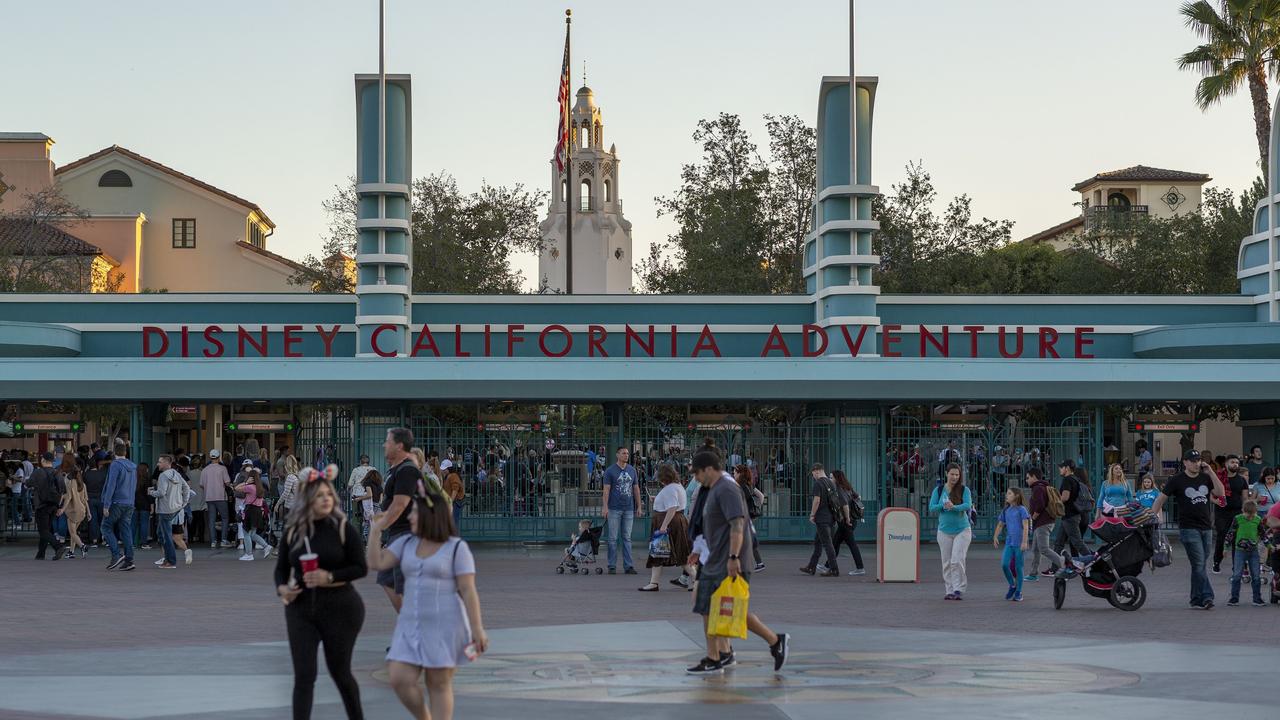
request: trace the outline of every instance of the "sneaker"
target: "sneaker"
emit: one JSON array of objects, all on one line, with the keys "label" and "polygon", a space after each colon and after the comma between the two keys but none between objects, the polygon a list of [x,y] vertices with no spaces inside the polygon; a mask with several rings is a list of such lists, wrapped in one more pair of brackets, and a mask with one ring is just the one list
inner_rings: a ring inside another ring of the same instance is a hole
[{"label": "sneaker", "polygon": [[638,575],[637,571],[633,567],[629,567],[624,570],[624,574],[629,575]]},{"label": "sneaker", "polygon": [[152,546],[148,543],[145,543],[141,545],[140,544],[139,549],[143,549],[146,550],[151,549]]},{"label": "sneaker", "polygon": [[800,572],[811,576],[815,574],[815,568],[806,566],[799,569]]},{"label": "sneaker", "polygon": [[229,541],[223,541],[221,545],[222,549],[230,549],[236,547],[236,544]]},{"label": "sneaker", "polygon": [[[268,545],[262,547],[263,555],[264,559],[268,557],[272,552],[274,548]],[[630,574],[635,574],[633,570]]]},{"label": "sneaker", "polygon": [[789,656],[789,634],[783,633],[778,635],[778,639],[776,643],[769,648],[774,661],[774,668],[775,672],[780,671],[785,664]]},{"label": "sneaker", "polygon": [[1016,590],[1014,586],[1010,586],[1006,593],[1005,600],[1007,601],[1012,600],[1013,596],[1016,594]]},{"label": "sneaker", "polygon": [[1017,602],[1022,602],[1023,600],[1023,595],[1020,593],[1015,593],[1012,599],[1012,601]]},{"label": "sneaker", "polygon": [[164,558],[162,557],[154,562],[154,565],[159,566],[164,564],[165,562]]},{"label": "sneaker", "polygon": [[1267,603],[1259,598],[1252,601],[1252,605],[1256,607],[1266,607]]},{"label": "sneaker", "polygon": [[217,542],[213,542],[211,543],[210,544],[210,548],[213,549],[218,549],[219,545]]},{"label": "sneaker", "polygon": [[841,574],[837,568],[831,568],[818,573],[817,572],[817,576],[824,577],[839,577]]},{"label": "sneaker", "polygon": [[239,561],[251,561],[255,560],[255,556],[252,554],[244,554],[239,557]]},{"label": "sneaker", "polygon": [[1212,574],[1221,574],[1221,568],[1220,564],[1216,563],[1212,565]]},{"label": "sneaker", "polygon": [[74,550],[68,547],[63,553],[63,559],[76,559],[76,554]]},{"label": "sneaker", "polygon": [[189,548],[184,551],[184,564],[188,565],[192,564],[193,560],[193,551]]},{"label": "sneaker", "polygon": [[82,558],[86,557],[88,549],[86,545],[81,545],[79,551],[79,557]]},{"label": "sneaker", "polygon": [[1211,599],[1204,601],[1200,608],[1204,610],[1209,610],[1213,609],[1214,605],[1214,601]]},{"label": "sneaker", "polygon": [[731,649],[727,655],[722,654],[719,658],[719,663],[722,668],[727,669],[737,665],[735,654]]},{"label": "sneaker", "polygon": [[1238,606],[1239,602],[1238,598],[1232,598],[1227,601],[1227,606],[1232,607]]},{"label": "sneaker", "polygon": [[952,601],[957,599],[955,593],[948,593],[944,596],[944,600],[948,601]]},{"label": "sneaker", "polygon": [[710,675],[723,674],[723,669],[719,661],[705,657],[696,665],[686,669],[687,673],[693,675]]},{"label": "sneaker", "polygon": [[866,574],[866,570],[863,568],[858,568],[853,570],[848,573],[849,576],[863,576]]},{"label": "sneaker", "polygon": [[65,557],[65,550],[61,548],[55,548],[53,551],[52,560],[57,561]]},{"label": "sneaker", "polygon": [[121,571],[131,571],[136,569],[136,565],[131,561],[126,560],[125,563],[118,568]]},{"label": "sneaker", "polygon": [[963,600],[963,597],[962,592],[955,592],[954,595],[953,599],[957,601],[959,601]]},{"label": "sneaker", "polygon": [[1049,577],[1053,577],[1057,575],[1058,570],[1053,568],[1040,572],[1040,576]]},{"label": "sneaker", "polygon": [[821,574],[825,573],[828,569],[826,565],[822,563],[820,563],[815,567],[816,573]]},{"label": "sneaker", "polygon": [[616,568],[612,567],[608,567],[608,574],[611,575],[615,575],[616,573]]},{"label": "sneaker", "polygon": [[765,571],[765,564],[762,562],[755,564],[753,571],[755,573],[759,573]]},{"label": "sneaker", "polygon": [[126,558],[124,556],[120,556],[110,562],[106,568],[108,570],[117,570],[126,562]]},{"label": "sneaker", "polygon": [[169,570],[176,569],[177,565],[167,564],[169,563],[164,563],[157,566],[160,569],[165,570],[165,569]]},{"label": "sneaker", "polygon": [[686,575],[682,575],[678,577],[669,581],[673,585],[684,588],[688,588],[689,582]]},{"label": "sneaker", "polygon": [[1031,574],[1033,575],[1028,575],[1023,578],[1023,582],[1033,582],[1038,581],[1040,575],[1036,574]]}]

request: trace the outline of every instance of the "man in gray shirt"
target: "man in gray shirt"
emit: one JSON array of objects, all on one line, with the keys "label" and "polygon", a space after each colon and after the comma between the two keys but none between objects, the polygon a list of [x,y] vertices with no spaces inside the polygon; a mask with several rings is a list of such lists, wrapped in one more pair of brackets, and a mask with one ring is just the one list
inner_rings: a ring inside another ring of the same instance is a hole
[{"label": "man in gray shirt", "polygon": [[[709,551],[699,576],[694,612],[702,616],[706,628],[713,595],[726,578],[741,576],[749,582],[749,573],[741,568],[740,554],[749,525],[741,491],[733,477],[723,471],[720,455],[713,449],[705,449],[693,455],[692,464],[693,473],[706,496],[703,506],[702,529]],[[707,655],[696,665],[687,669],[688,673],[698,675],[722,674],[725,669],[737,664],[727,638],[707,635]],[[785,664],[789,651],[789,638],[787,634],[774,634],[754,613],[747,613],[748,629],[766,641],[773,657],[775,673]]]}]

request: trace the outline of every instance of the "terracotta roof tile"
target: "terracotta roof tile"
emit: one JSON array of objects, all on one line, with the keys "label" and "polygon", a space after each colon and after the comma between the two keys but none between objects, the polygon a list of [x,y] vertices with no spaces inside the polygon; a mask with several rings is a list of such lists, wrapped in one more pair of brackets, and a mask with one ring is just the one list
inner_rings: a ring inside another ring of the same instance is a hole
[{"label": "terracotta roof tile", "polygon": [[238,241],[237,246],[243,249],[251,251],[286,265],[298,271],[307,270],[306,266],[288,258],[253,245],[244,241]]},{"label": "terracotta roof tile", "polygon": [[1073,186],[1072,190],[1077,192],[1094,182],[1103,181],[1136,182],[1209,182],[1212,178],[1206,174],[1157,168],[1139,165],[1127,168],[1101,173],[1080,182]]},{"label": "terracotta roof tile", "polygon": [[1078,227],[1083,226],[1084,222],[1083,217],[1078,216],[1069,220],[1051,227],[1026,238],[1019,242],[1024,242],[1036,243],[1062,235]]},{"label": "terracotta roof tile", "polygon": [[114,145],[55,169],[55,175],[61,174],[94,161],[108,154],[115,152],[153,168],[225,198],[255,212],[269,225],[274,228],[275,224],[257,204],[216,187],[118,145]]},{"label": "terracotta roof tile", "polygon": [[44,223],[36,223],[20,218],[0,218],[0,253],[16,255],[51,256],[90,256],[104,254],[100,248],[54,226]]}]

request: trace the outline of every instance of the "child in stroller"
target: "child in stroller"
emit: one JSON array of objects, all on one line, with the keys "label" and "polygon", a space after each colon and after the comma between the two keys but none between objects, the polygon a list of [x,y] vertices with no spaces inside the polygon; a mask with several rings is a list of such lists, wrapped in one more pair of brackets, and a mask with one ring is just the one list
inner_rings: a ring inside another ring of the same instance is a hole
[{"label": "child in stroller", "polygon": [[1081,578],[1084,589],[1090,596],[1107,599],[1116,609],[1131,611],[1139,609],[1145,602],[1147,591],[1139,577],[1143,566],[1153,556],[1155,524],[1152,520],[1142,525],[1132,524],[1127,517],[1099,517],[1089,528],[1103,543],[1094,554],[1068,560],[1067,564],[1055,577],[1053,595],[1055,609],[1061,609],[1065,598],[1068,580],[1077,576]]},{"label": "child in stroller", "polygon": [[[571,574],[578,574],[589,575],[590,569],[581,565],[597,563],[600,541],[603,531],[603,526],[597,526],[593,527],[590,520],[581,520],[578,525],[578,532],[570,537],[570,544],[565,550],[561,561],[556,570],[556,574],[564,574],[567,568]],[[603,568],[597,566],[595,570],[596,574],[603,574]]]}]

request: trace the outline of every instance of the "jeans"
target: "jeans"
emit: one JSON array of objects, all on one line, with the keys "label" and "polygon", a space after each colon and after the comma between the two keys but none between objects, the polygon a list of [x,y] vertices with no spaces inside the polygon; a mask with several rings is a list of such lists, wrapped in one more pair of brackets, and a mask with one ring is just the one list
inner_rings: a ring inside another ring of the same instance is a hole
[{"label": "jeans", "polygon": [[1005,545],[1002,556],[1002,570],[1006,580],[1016,593],[1020,595],[1022,591],[1023,577],[1022,573],[1023,561],[1023,552],[1020,546],[1014,545]]},{"label": "jeans", "polygon": [[188,509],[190,516],[187,526],[187,531],[190,543],[203,542],[207,542],[206,532],[208,523],[206,510],[195,510],[193,511]]},{"label": "jeans", "polygon": [[134,558],[133,531],[133,523],[134,507],[119,504],[110,506],[102,525],[102,532],[111,552],[113,562],[121,557],[121,545],[123,545],[123,555],[131,564]]},{"label": "jeans", "polygon": [[817,523],[813,543],[813,549],[806,567],[815,568],[821,554],[825,552],[827,561],[826,566],[829,571],[838,571],[836,552],[833,541],[834,527],[832,523]]},{"label": "jeans", "polygon": [[631,541],[634,518],[634,510],[623,511],[610,509],[607,520],[606,535],[607,545],[608,565],[610,569],[615,569],[619,544],[619,532],[621,536],[621,546],[624,568],[633,568],[633,562],[631,552]]},{"label": "jeans", "polygon": [[1191,580],[1190,601],[1192,605],[1199,606],[1214,599],[1214,594],[1206,569],[1206,562],[1208,558],[1213,537],[1213,531],[1209,529],[1179,529],[1179,538],[1186,552],[1191,571]]},{"label": "jeans", "polygon": [[151,514],[150,510],[136,510],[135,533],[135,542],[140,546],[149,544],[150,536]]},{"label": "jeans", "polygon": [[1261,589],[1261,580],[1259,552],[1256,547],[1247,551],[1236,548],[1233,552],[1234,568],[1230,583],[1231,601],[1238,601],[1242,579],[1242,575],[1247,563],[1250,574],[1253,602],[1262,602]]},{"label": "jeans", "polygon": [[102,540],[102,532],[101,527],[103,518],[102,505],[101,500],[90,500],[89,505],[90,514],[88,535],[89,542],[96,545]]},{"label": "jeans", "polygon": [[231,542],[229,523],[228,504],[226,500],[220,501],[207,501],[207,522],[210,542]]},{"label": "jeans", "polygon": [[864,569],[863,559],[855,537],[856,529],[860,521],[855,520],[849,525],[842,524],[838,525],[833,542],[835,546],[835,550],[837,558],[839,554],[841,547],[847,545],[851,551],[856,569]]},{"label": "jeans", "polygon": [[1067,547],[1070,554],[1074,556],[1085,555],[1089,553],[1088,548],[1083,541],[1080,529],[1080,515],[1064,516],[1058,521],[1057,530],[1054,536],[1053,547],[1054,551],[1066,555],[1062,550]]},{"label": "jeans", "polygon": [[452,512],[455,528],[460,536],[460,523],[464,502],[455,500],[452,504]]},{"label": "jeans", "polygon": [[1050,523],[1032,530],[1032,561],[1031,568],[1027,575],[1034,576],[1039,572],[1041,555],[1049,560],[1049,568],[1061,568],[1064,564],[1063,558],[1051,547],[1050,536],[1054,528],[1054,524]]},{"label": "jeans", "polygon": [[951,535],[938,531],[936,536],[940,549],[943,577],[947,593],[961,593],[967,589],[967,577],[965,563],[968,549],[972,539],[972,528],[967,528],[959,534]]},{"label": "jeans", "polygon": [[53,527],[56,513],[58,509],[56,505],[44,505],[35,510],[35,519],[39,535],[39,544],[36,559],[42,559],[46,558],[46,548],[52,547],[56,556],[62,553],[63,549],[61,542],[57,540],[53,533]]},{"label": "jeans", "polygon": [[158,535],[163,550],[165,562],[171,565],[176,565],[176,547],[173,540],[172,531],[172,522],[176,513],[158,513]]}]

